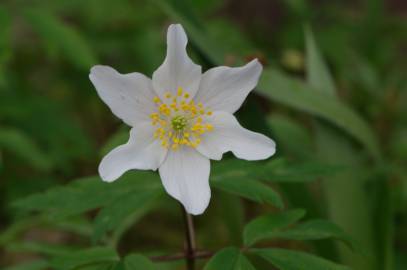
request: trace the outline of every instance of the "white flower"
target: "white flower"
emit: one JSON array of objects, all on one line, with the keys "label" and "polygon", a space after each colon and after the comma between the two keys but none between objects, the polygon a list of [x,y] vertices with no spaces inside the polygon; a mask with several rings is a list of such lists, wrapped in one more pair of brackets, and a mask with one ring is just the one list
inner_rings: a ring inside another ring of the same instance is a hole
[{"label": "white flower", "polygon": [[211,195],[209,184],[210,159],[220,160],[225,152],[231,151],[238,158],[249,160],[259,160],[268,158],[275,153],[275,143],[264,135],[250,131],[240,126],[233,113],[237,111],[249,93],[256,86],[263,67],[256,59],[242,67],[232,68],[224,66],[213,68],[202,74],[200,66],[192,62],[186,53],[187,37],[181,25],[169,25],[167,36],[167,54],[164,62],[154,73],[151,80],[142,74],[138,73],[121,74],[109,66],[93,66],[89,76],[102,100],[108,105],[113,113],[131,127],[129,142],[114,149],[104,157],[99,166],[99,172],[102,179],[108,182],[114,181],[127,171],[132,169],[149,170],[158,170],[165,189],[170,195],[180,201],[189,213],[199,215],[207,208]]}]

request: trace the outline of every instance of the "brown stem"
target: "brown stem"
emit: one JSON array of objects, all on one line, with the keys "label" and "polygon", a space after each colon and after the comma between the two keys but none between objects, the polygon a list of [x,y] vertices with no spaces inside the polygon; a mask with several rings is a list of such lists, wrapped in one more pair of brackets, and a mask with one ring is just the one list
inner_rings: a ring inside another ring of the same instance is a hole
[{"label": "brown stem", "polygon": [[195,234],[192,216],[186,212],[184,207],[181,205],[182,210],[183,214],[186,231],[186,245],[185,256],[188,270],[195,270],[195,255],[196,247]]},{"label": "brown stem", "polygon": [[[174,253],[176,254],[165,255],[150,257],[151,260],[155,262],[160,262],[173,261],[177,260],[186,259],[186,254],[184,253]],[[195,259],[207,259],[213,256],[214,253],[209,251],[195,251],[194,256]]]}]

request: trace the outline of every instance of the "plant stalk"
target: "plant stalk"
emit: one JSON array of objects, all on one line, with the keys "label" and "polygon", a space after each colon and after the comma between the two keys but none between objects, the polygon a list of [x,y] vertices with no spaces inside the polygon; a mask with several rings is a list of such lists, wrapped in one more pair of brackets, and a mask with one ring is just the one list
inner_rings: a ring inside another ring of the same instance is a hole
[{"label": "plant stalk", "polygon": [[187,267],[188,270],[195,270],[195,259],[196,245],[195,234],[192,216],[186,212],[182,204],[181,206],[183,214],[186,232],[186,246],[185,255]]}]

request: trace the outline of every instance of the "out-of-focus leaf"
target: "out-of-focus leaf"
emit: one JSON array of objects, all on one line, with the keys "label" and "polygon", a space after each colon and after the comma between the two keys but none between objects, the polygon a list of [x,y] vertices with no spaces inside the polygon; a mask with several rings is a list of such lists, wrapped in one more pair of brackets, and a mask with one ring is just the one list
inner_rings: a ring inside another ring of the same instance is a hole
[{"label": "out-of-focus leaf", "polygon": [[[334,221],[342,226],[356,239],[362,243],[361,252],[367,251],[368,254],[372,254],[372,235],[368,224],[372,221],[368,215],[367,203],[364,192],[362,180],[358,177],[353,177],[357,173],[353,168],[353,175],[339,174],[323,181],[323,188],[325,190],[329,214]],[[329,127],[322,124],[316,124],[316,132],[317,150],[322,160],[329,162],[341,162],[350,166],[354,166],[358,163],[354,151],[350,148],[349,143],[342,138],[336,135],[334,130]],[[318,51],[313,41],[312,32],[306,30],[307,48],[308,83],[315,87],[308,89],[316,92],[324,89],[334,97],[335,88],[333,80],[328,69]],[[351,266],[358,269],[372,269],[375,263],[352,252],[342,246],[338,246],[341,253],[342,261],[346,262]],[[322,224],[325,229],[334,229],[335,236],[342,235],[339,239],[343,240],[352,246],[351,239],[334,228],[326,227],[327,224]],[[349,197],[348,203],[344,203],[343,197]],[[331,155],[333,151],[336,155]],[[347,214],[338,214],[343,212]]]},{"label": "out-of-focus leaf", "polygon": [[110,231],[120,226],[120,224],[130,216],[132,216],[136,219],[142,217],[147,211],[151,209],[153,203],[157,197],[161,190],[157,189],[158,190],[146,191],[138,191],[132,192],[132,191],[122,195],[102,209],[98,214],[94,221],[94,240],[99,240],[105,233]]},{"label": "out-of-focus leaf", "polygon": [[225,54],[225,53],[221,51],[214,41],[214,40],[208,37],[208,33],[200,26],[201,24],[194,19],[186,15],[186,12],[183,12],[184,8],[180,8],[179,4],[184,7],[189,5],[188,1],[182,0],[172,1],[174,0],[169,1],[151,0],[153,2],[175,21],[181,23],[186,30],[191,41],[195,46],[199,48],[210,61],[215,64],[222,64]]},{"label": "out-of-focus leaf", "polygon": [[100,154],[101,152],[101,156],[105,156],[105,155],[116,147],[120,145],[124,144],[128,141],[129,137],[129,130],[124,128],[123,128],[121,129],[120,129],[111,136],[110,137],[101,149]]},{"label": "out-of-focus leaf", "polygon": [[47,261],[43,260],[37,260],[31,262],[19,264],[14,266],[4,268],[3,270],[44,270],[49,269],[49,264]]},{"label": "out-of-focus leaf", "polygon": [[306,55],[307,59],[306,63],[307,79],[308,83],[316,90],[334,96],[336,95],[336,91],[334,83],[331,75],[327,67],[324,62],[317,45],[311,27],[305,27],[306,51]]},{"label": "out-of-focus leaf", "polygon": [[275,158],[265,162],[249,162],[242,160],[235,159],[223,160],[222,162],[213,164],[213,171],[211,179],[215,181],[218,179],[234,177],[253,179],[256,179],[269,182],[285,182],[289,183],[302,182],[312,182],[320,177],[333,175],[347,168],[342,165],[334,165],[318,161],[296,162],[288,162],[284,159],[280,158]]},{"label": "out-of-focus leaf", "polygon": [[30,9],[25,11],[25,17],[28,21],[33,29],[41,35],[41,37],[48,47],[60,52],[67,60],[77,67],[85,70],[89,69],[91,66],[97,63],[96,57],[95,55],[83,37],[71,26],[67,25],[51,14],[41,10],[35,9]]},{"label": "out-of-focus leaf", "polygon": [[110,248],[104,247],[95,247],[89,249],[70,253],[58,256],[53,258],[50,262],[51,266],[56,269],[69,270],[74,269],[80,266],[92,264],[107,263],[119,261],[119,257],[116,252],[116,251]]},{"label": "out-of-focus leaf", "polygon": [[232,193],[243,197],[260,203],[269,203],[281,209],[284,205],[280,195],[269,186],[262,183],[258,181],[253,179],[249,179],[245,177],[235,177],[231,176],[227,177],[219,177],[213,176],[211,184],[212,182],[213,187],[222,190],[226,192]]},{"label": "out-of-focus leaf", "polygon": [[300,224],[291,228],[284,230],[278,231],[271,235],[269,235],[273,238],[278,238],[300,240],[318,240],[323,239],[332,238],[344,241],[347,244],[355,250],[356,246],[352,238],[339,227],[335,224],[326,220],[310,220]]},{"label": "out-of-focus leaf", "polygon": [[44,255],[53,256],[61,256],[75,252],[79,251],[79,247],[69,246],[53,245],[45,243],[25,241],[25,242],[12,243],[7,246],[7,250],[17,252],[30,252]]},{"label": "out-of-focus leaf", "polygon": [[273,248],[274,249],[257,249],[253,251],[255,254],[260,256],[268,261],[281,270],[350,270],[350,268],[346,266],[340,265],[319,257],[313,255],[298,251],[294,251],[290,250]]},{"label": "out-of-focus leaf", "polygon": [[148,270],[153,270],[157,268],[154,265],[151,261],[151,260],[144,256],[139,254],[133,254],[126,256],[124,260],[124,270],[135,270],[139,269]]},{"label": "out-of-focus leaf", "polygon": [[8,12],[7,11],[4,7],[0,6],[0,26],[1,24],[0,31],[0,86],[2,86],[5,82],[5,65],[11,55],[10,38],[12,37],[10,36],[11,30],[11,19]]},{"label": "out-of-focus leaf", "polygon": [[220,202],[217,206],[219,207],[219,215],[223,216],[222,223],[226,225],[224,226],[228,229],[226,231],[230,239],[230,243],[237,246],[241,245],[242,239],[241,232],[243,228],[244,222],[244,210],[243,203],[240,198],[231,194],[224,192],[220,192],[217,196]]},{"label": "out-of-focus leaf", "polygon": [[120,180],[113,183],[106,183],[101,181],[99,177],[88,177],[71,182],[68,186],[53,188],[43,193],[35,194],[14,202],[14,206],[22,210],[29,211],[42,211],[47,213],[54,218],[61,218],[85,212],[103,206],[108,205],[121,196],[130,192],[151,191],[161,188],[161,184],[158,180],[157,175],[153,173],[144,171],[138,171],[125,174]]},{"label": "out-of-focus leaf", "polygon": [[258,87],[257,92],[265,97],[297,109],[308,112],[312,114],[327,120],[342,128],[361,142],[375,158],[380,158],[380,153],[377,141],[373,132],[367,123],[349,107],[345,104],[329,95],[315,90],[311,87],[298,80],[291,78],[276,70],[268,68],[264,70]]},{"label": "out-of-focus leaf", "polygon": [[305,215],[305,210],[299,209],[297,210],[292,210],[280,213],[272,214],[264,216],[259,217],[253,220],[245,226],[244,231],[244,241],[245,245],[252,245],[257,242],[263,239],[269,239],[271,238],[282,229],[296,222],[300,219]]},{"label": "out-of-focus leaf", "polygon": [[47,171],[52,168],[52,162],[46,154],[38,146],[34,141],[30,138],[16,129],[10,128],[0,128],[0,149],[4,149],[13,154],[24,160],[31,166],[39,170]]},{"label": "out-of-focus leaf", "polygon": [[250,262],[240,251],[240,250],[234,247],[228,247],[230,248],[225,248],[220,251],[214,255],[205,266],[204,270],[255,270],[254,266]]},{"label": "out-of-focus leaf", "polygon": [[312,140],[310,132],[303,126],[299,123],[282,114],[273,113],[268,119],[268,123],[270,126],[277,144],[280,150],[284,151],[284,153],[292,156],[305,159],[311,157],[313,153],[312,144]]},{"label": "out-of-focus leaf", "polygon": [[289,162],[283,159],[276,159],[266,164],[265,164],[263,168],[259,168],[256,175],[262,180],[273,182],[280,182],[284,183],[297,182],[308,182],[313,181],[321,177],[326,176],[330,176],[342,171],[347,168],[342,165],[334,165],[322,162],[314,161],[303,162],[299,163]]}]

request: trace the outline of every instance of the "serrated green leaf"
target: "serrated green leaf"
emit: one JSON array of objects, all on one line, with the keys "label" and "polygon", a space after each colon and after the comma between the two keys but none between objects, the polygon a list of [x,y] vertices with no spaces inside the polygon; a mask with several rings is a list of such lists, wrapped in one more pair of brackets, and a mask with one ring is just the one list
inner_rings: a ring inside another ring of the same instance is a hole
[{"label": "serrated green leaf", "polygon": [[258,86],[257,92],[265,97],[286,105],[315,115],[329,121],[343,129],[355,138],[367,148],[373,157],[380,158],[380,152],[377,140],[369,125],[347,105],[331,96],[312,89],[312,87],[298,80],[291,78],[279,71],[269,68],[264,71]]},{"label": "serrated green leaf", "polygon": [[209,261],[204,268],[204,270],[255,270],[254,266],[250,262],[240,251],[240,250],[234,247],[229,247],[223,249],[214,255]]},{"label": "serrated green leaf", "polygon": [[161,184],[158,180],[157,175],[151,172],[141,171],[134,171],[124,175],[121,179],[112,183],[107,183],[103,182],[97,176],[80,179],[72,182],[66,186],[53,188],[43,193],[35,194],[19,200],[13,203],[13,206],[25,211],[40,211],[48,213],[51,218],[59,218],[59,219],[78,214],[107,205],[124,195],[130,192],[145,191],[151,191],[161,188]]},{"label": "serrated green leaf", "polygon": [[334,175],[339,172],[343,171],[346,167],[338,165],[334,165],[326,163],[315,161],[310,161],[298,163],[288,162],[284,159],[275,159],[272,161],[267,163],[261,168],[257,170],[257,176],[262,180],[273,182],[307,182],[314,181],[321,177]]},{"label": "serrated green leaf", "polygon": [[66,24],[53,15],[44,11],[36,9],[30,9],[25,11],[25,18],[27,19],[34,31],[38,32],[48,47],[54,49],[62,54],[66,59],[79,68],[86,70],[98,62],[95,55],[83,37],[73,27]]},{"label": "serrated green leaf", "polygon": [[93,239],[97,241],[108,232],[116,228],[121,226],[121,223],[125,221],[129,216],[132,216],[134,222],[137,218],[141,218],[147,211],[151,209],[153,202],[155,201],[161,190],[154,190],[150,191],[145,191],[131,192],[124,194],[108,205],[101,210],[96,217],[94,221],[94,234]]},{"label": "serrated green leaf", "polygon": [[153,263],[150,259],[142,255],[138,254],[133,254],[126,256],[124,260],[124,270],[136,270],[140,269],[147,270],[152,270],[156,269],[156,268]]},{"label": "serrated green leaf", "polygon": [[213,177],[211,182],[213,187],[230,193],[235,194],[254,201],[261,203],[268,203],[275,206],[282,209],[284,205],[280,195],[269,186],[262,183],[258,181],[253,179],[249,179],[245,177],[231,176],[225,176],[223,177]]},{"label": "serrated green leaf", "polygon": [[293,227],[286,230],[276,232],[273,236],[274,238],[278,238],[300,240],[317,240],[331,238],[337,239],[343,241],[351,247],[355,249],[355,244],[351,237],[346,233],[338,226],[330,221],[317,219],[315,220],[310,220]]},{"label": "serrated green leaf", "polygon": [[319,257],[304,252],[288,250],[284,249],[271,248],[269,249],[257,249],[252,251],[257,255],[265,259],[281,270],[350,270],[350,268],[346,266],[340,265]]},{"label": "serrated green leaf", "polygon": [[306,212],[300,208],[296,210],[292,210],[280,213],[272,214],[264,216],[259,217],[253,220],[245,226],[243,235],[245,245],[252,245],[260,240],[273,238],[274,235],[280,230],[296,222],[304,216]]},{"label": "serrated green leaf", "polygon": [[89,249],[70,253],[59,256],[53,258],[50,263],[54,268],[62,270],[68,270],[73,269],[77,267],[90,264],[94,264],[115,262],[119,261],[119,257],[116,252],[116,251],[110,248],[106,247],[95,247]]}]

